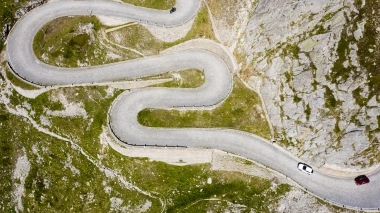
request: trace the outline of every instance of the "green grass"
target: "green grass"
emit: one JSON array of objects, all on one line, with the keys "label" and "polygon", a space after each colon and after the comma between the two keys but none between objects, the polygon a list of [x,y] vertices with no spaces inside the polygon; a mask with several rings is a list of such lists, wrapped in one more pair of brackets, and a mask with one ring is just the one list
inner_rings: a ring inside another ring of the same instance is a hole
[{"label": "green grass", "polygon": [[204,6],[202,6],[199,11],[196,17],[193,25],[191,29],[184,38],[178,40],[174,42],[164,44],[164,48],[170,48],[168,47],[174,46],[188,40],[199,38],[204,38],[214,40],[216,40],[214,33],[212,29],[211,19],[210,19],[207,8]]},{"label": "green grass", "polygon": [[[107,61],[105,49],[100,44],[97,40],[98,38],[97,33],[100,29],[101,25],[98,19],[94,16],[78,16],[74,17],[62,17],[45,24],[39,32],[36,35],[33,42],[33,48],[39,60],[52,65],[68,67],[77,67],[81,64],[92,65],[99,65]],[[92,35],[85,33],[80,30],[80,26],[88,25],[92,24]]]},{"label": "green grass", "polygon": [[[63,88],[50,91],[40,96],[36,100],[22,99],[14,102],[21,103],[27,101],[35,112],[34,119],[39,123],[41,115],[47,116],[53,127],[46,127],[58,134],[71,139],[82,147],[92,158],[97,159],[100,152],[104,156],[101,163],[108,167],[119,170],[122,175],[142,189],[156,194],[167,202],[167,212],[178,212],[200,199],[217,197],[236,203],[240,203],[258,211],[263,210],[268,211],[267,206],[271,203],[276,202],[286,191],[278,192],[278,188],[271,188],[270,181],[234,172],[222,172],[212,171],[209,164],[186,166],[174,166],[159,162],[152,162],[145,158],[131,158],[123,156],[112,149],[107,149],[103,152],[99,141],[99,136],[107,122],[106,114],[111,103],[120,92],[116,90],[113,96],[107,96],[104,87],[78,87],[76,88]],[[57,210],[64,211],[87,211],[103,212],[110,208],[109,197],[119,197],[129,201],[135,206],[148,199],[144,196],[133,191],[123,190],[114,180],[106,178],[101,172],[68,144],[40,133],[20,119],[16,117],[17,126],[26,127],[16,134],[16,135],[28,152],[28,158],[32,163],[32,167],[25,184],[27,197],[24,201],[24,207],[36,212],[44,210],[53,211]],[[87,119],[79,117],[75,118],[63,118],[46,115],[46,110],[60,110],[61,106],[58,102],[52,101],[52,97],[56,96],[60,93],[64,93],[69,102],[81,102],[89,115]],[[75,174],[68,168],[64,166],[70,155],[73,166],[79,170],[81,174]],[[38,156],[30,151],[32,146],[37,147],[38,153],[43,157],[43,162],[38,163]],[[160,208],[158,201],[148,198],[154,203],[150,212],[158,212]],[[113,188],[112,193],[108,194],[104,192],[104,181]],[[213,181],[212,185],[206,183],[210,176]],[[94,195],[94,202],[89,203],[89,197]]]},{"label": "green grass", "polygon": [[[99,159],[101,164],[118,171],[123,177],[143,190],[147,191],[164,200],[166,204],[166,212],[202,212],[214,208],[202,203],[204,199],[215,198],[221,199],[227,202],[243,205],[257,212],[270,212],[269,206],[275,205],[283,195],[292,188],[288,185],[281,185],[273,186],[270,180],[250,176],[236,172],[213,171],[210,164],[204,164],[185,166],[175,166],[160,162],[151,161],[146,158],[132,158],[124,156],[109,147],[103,150],[99,140],[99,136],[107,122],[106,115],[111,102],[121,91],[115,90],[113,95],[107,95],[105,87],[78,87],[52,90],[33,100],[14,95],[14,103],[28,102],[35,113],[34,119],[38,124],[42,114],[50,120],[52,127],[45,127],[58,134],[70,138],[95,160]],[[19,151],[10,150],[8,146],[15,146],[17,150],[24,148],[32,166],[25,184],[26,193],[23,201],[24,209],[28,209],[32,212],[109,212],[111,204],[110,198],[115,197],[122,199],[124,205],[129,204],[133,212],[147,200],[152,201],[152,206],[148,212],[161,212],[161,206],[157,199],[149,198],[139,193],[124,188],[114,179],[107,177],[81,154],[69,144],[39,132],[21,118],[4,112],[0,117],[1,124],[10,127],[0,134],[5,135],[8,143],[0,150],[4,156],[12,156]],[[87,112],[88,118],[63,118],[46,115],[46,110],[59,110],[62,106],[51,98],[63,93],[68,101],[82,103]],[[237,83],[240,87],[240,93],[235,92],[232,96],[255,98],[252,94],[244,94],[243,86]],[[73,172],[69,167],[65,166],[69,161],[80,173]],[[8,182],[14,164],[10,164],[10,169],[4,172],[8,175]],[[11,187],[4,194],[11,196]],[[110,193],[106,192],[105,187],[112,187]],[[212,184],[206,184],[208,178],[212,178]],[[215,208],[225,210],[224,205]],[[9,203],[4,197],[3,202]]]},{"label": "green grass", "polygon": [[368,98],[363,96],[363,95],[360,94],[364,91],[363,90],[361,87],[359,87],[357,88],[356,89],[352,91],[352,94],[355,100],[356,104],[357,104],[362,107],[366,105],[368,101]]},{"label": "green grass", "polygon": [[174,6],[176,1],[174,0],[122,0],[123,2],[137,6],[150,8],[162,10],[167,10]]},{"label": "green grass", "polygon": [[[376,96],[379,101],[380,99],[380,71],[378,68],[378,64],[380,64],[380,33],[376,30],[380,25],[380,5],[376,2],[370,1],[361,8],[361,0],[356,0],[355,2],[358,8],[361,15],[358,16],[359,21],[367,17],[370,17],[368,20],[368,18],[364,27],[363,38],[359,40],[358,45],[359,51],[358,49],[359,64],[364,68],[368,75],[369,81],[369,92],[368,101],[371,97]],[[369,51],[373,48],[373,52]]]},{"label": "green grass", "polygon": [[[201,38],[206,38],[216,40],[214,33],[212,29],[211,21],[208,14],[207,8],[204,5],[200,10],[198,14],[190,31],[186,35],[185,37],[173,42],[164,42],[154,37],[146,28],[141,25],[134,25],[111,32],[109,38],[112,42],[117,43],[123,46],[135,49],[147,55],[153,55],[157,54],[163,50],[181,43],[192,39]],[[116,35],[123,35],[122,40],[115,39]]]},{"label": "green grass", "polygon": [[[368,83],[362,87],[356,88],[352,93],[353,96],[357,104],[364,107],[367,105],[368,101],[375,97],[378,102],[380,101],[380,71],[378,68],[378,64],[380,64],[380,33],[376,30],[380,25],[380,5],[372,1],[366,1],[362,8],[362,0],[356,0],[355,5],[359,12],[358,14],[355,13],[351,14],[351,20],[350,22],[354,27],[365,19],[365,23],[364,27],[363,36],[359,41],[355,42],[358,47],[357,55],[360,66],[360,71],[365,73],[368,80]],[[374,165],[380,161],[380,153],[378,147],[379,142],[376,138],[376,135],[380,132],[379,128],[371,130],[369,125],[366,125],[366,133],[369,139],[370,143],[369,147],[360,153],[360,158],[369,159],[369,166]],[[368,166],[361,162],[357,162],[352,165],[358,165],[364,167]],[[360,115],[355,115],[356,123],[362,124],[359,120]],[[368,94],[362,92],[367,90],[366,85],[368,88]]]},{"label": "green grass", "polygon": [[0,104],[0,122],[1,126],[0,131],[0,155],[2,156],[0,159],[1,170],[0,171],[0,190],[2,193],[2,197],[0,203],[0,209],[5,212],[12,212],[12,195],[13,185],[12,175],[15,164],[17,157],[17,149],[19,149],[20,143],[19,141],[15,141],[11,139],[12,135],[12,130],[11,121],[13,118],[13,116],[7,113],[4,107],[4,105]]},{"label": "green grass", "polygon": [[309,120],[311,112],[311,109],[309,103],[306,105],[306,107],[304,111],[305,115],[306,115],[306,119]]},{"label": "green grass", "polygon": [[229,206],[226,200],[214,198],[212,198],[217,200],[207,200],[205,199],[196,201],[192,204],[189,205],[185,207],[180,210],[181,213],[190,213],[209,212],[233,212],[234,207]]},{"label": "green grass", "polygon": [[300,49],[297,43],[293,44],[287,43],[283,48],[283,53],[282,51],[283,56],[289,55],[294,56],[292,57],[298,60],[299,58]]},{"label": "green grass", "polygon": [[[54,212],[58,211],[63,212],[101,212],[110,211],[110,197],[118,197],[124,200],[124,205],[128,202],[132,207],[136,207],[140,206],[142,201],[151,200],[153,204],[151,212],[155,212],[160,209],[160,205],[158,201],[147,197],[134,191],[129,190],[120,185],[117,180],[107,177],[83,156],[66,143],[50,137],[37,131],[23,120],[14,116],[10,122],[13,127],[11,133],[16,134],[10,140],[19,140],[27,152],[28,159],[32,165],[25,183],[25,196],[23,200],[24,209],[28,209],[32,212]],[[71,159],[71,165],[77,169],[79,173],[74,173],[64,165]],[[109,194],[105,191],[105,185],[113,188]],[[36,154],[32,151],[32,147],[37,150]]]},{"label": "green grass", "polygon": [[335,109],[341,105],[341,102],[338,100],[336,100],[332,90],[327,86],[324,86],[325,92],[324,96],[325,102],[325,107],[331,110],[331,111],[335,111]]},{"label": "green grass", "polygon": [[[87,150],[91,156],[96,157],[100,147],[100,143],[95,143],[98,139],[93,136],[99,136],[102,131],[102,127],[107,125],[107,116],[108,110],[116,96],[122,92],[117,90],[114,95],[106,98],[105,87],[97,87],[86,87],[64,88],[58,90],[45,93],[48,97],[56,96],[57,92],[66,94],[70,103],[81,103],[86,112],[91,115],[91,122],[82,117],[65,117],[47,116],[50,120],[52,124],[51,130],[58,133],[63,136],[71,139]],[[57,103],[50,100],[46,100],[47,104],[41,105],[48,108],[53,111],[55,110],[59,110]],[[40,110],[40,104],[34,100],[30,102],[36,112],[35,120],[39,120]],[[37,101],[41,101],[44,99],[39,97],[38,96]],[[68,124],[70,124],[70,128],[66,128]]]},{"label": "green grass", "polygon": [[46,108],[48,108],[55,111],[58,110],[62,110],[65,108],[63,104],[61,102],[57,101],[52,101],[49,95],[49,93],[42,93],[42,94],[38,96],[34,99],[29,99],[29,102],[33,107],[34,105],[33,110],[35,112],[33,116],[35,118],[39,119],[40,116],[45,112]]},{"label": "green grass", "polygon": [[[206,164],[185,166],[173,166],[160,162],[154,162],[148,163],[148,159],[134,159],[135,163],[133,167],[133,173],[130,166],[131,159],[126,158],[121,162],[116,160],[122,156],[113,150],[109,150],[110,153],[114,153],[115,157],[113,159],[107,158],[105,160],[107,165],[116,165],[125,175],[130,176],[135,180],[145,180],[138,182],[139,186],[146,189],[157,192],[168,201],[166,212],[187,212],[199,205],[192,206],[194,202],[205,199],[214,198],[219,198],[234,203],[245,205],[250,209],[255,209],[256,211],[265,210],[270,203],[277,202],[279,197],[287,192],[281,186],[272,190],[270,181],[256,177],[251,177],[247,175],[236,172],[222,172],[210,170],[210,165]],[[212,178],[212,184],[206,184],[208,178]],[[201,212],[207,210],[203,209]]]},{"label": "green grass", "polygon": [[326,76],[328,80],[329,80],[333,83],[342,83],[346,81],[353,73],[353,67],[350,65],[346,67],[342,64],[347,60],[349,53],[350,49],[349,46],[350,42],[354,41],[354,39],[352,35],[348,35],[347,32],[347,28],[343,29],[345,30],[342,30],[340,42],[339,40],[338,45],[337,52],[338,58],[334,63],[333,67],[332,67],[330,75]]},{"label": "green grass", "polygon": [[[205,198],[199,197],[201,198],[197,200],[191,205],[187,205],[183,207],[175,210],[178,212],[194,213],[203,212],[233,212],[237,208],[227,204],[227,202],[235,204],[241,202],[238,202],[232,198],[227,197],[230,193],[224,191],[227,189],[219,189],[219,190],[224,192],[222,197],[214,196],[212,195]],[[244,201],[244,203],[249,203],[246,208],[240,208],[245,212],[250,211],[252,207],[259,212],[273,212],[273,209],[269,209],[268,203],[272,202],[271,206],[272,205],[277,202],[277,196],[281,195],[285,195],[286,192],[290,191],[291,187],[288,185],[282,184],[278,186],[275,190],[269,192],[269,196],[265,197],[261,196],[262,192],[260,193],[254,192],[256,187],[249,183],[249,189],[253,189],[252,194],[248,194],[238,197]],[[233,190],[238,191],[237,186],[234,186],[234,188],[227,187]],[[212,192],[219,191],[217,186],[217,190],[213,190]],[[205,200],[210,198],[215,200]],[[226,211],[227,208],[230,211]]]},{"label": "green grass", "polygon": [[[27,0],[19,0],[17,4],[16,1],[12,0],[4,0],[0,1],[0,25],[2,30],[4,25],[5,27],[5,24],[9,24],[11,29],[17,20],[14,16],[14,15],[18,9],[22,7],[23,3],[29,1]],[[4,46],[4,44],[5,38],[4,40],[0,39],[0,50],[3,50]]]},{"label": "green grass", "polygon": [[[153,202],[149,212],[158,212],[161,208],[159,201],[123,187],[117,180],[107,177],[81,154],[69,144],[51,137],[36,130],[22,118],[11,115],[1,110],[0,118],[2,123],[6,128],[0,131],[2,138],[0,149],[2,156],[11,156],[8,158],[2,158],[4,164],[13,167],[15,153],[19,153],[22,146],[27,152],[28,159],[32,166],[25,183],[25,188],[26,192],[23,201],[24,209],[28,209],[32,212],[106,212],[110,210],[111,203],[109,198],[116,197],[124,200],[123,205],[130,206],[130,210],[137,209],[147,200]],[[84,150],[90,154],[96,160],[98,155],[92,153],[94,144],[94,139],[99,140],[99,134],[97,126],[100,118],[99,111],[90,109],[92,122],[88,121],[82,122],[78,120],[63,118],[65,122],[60,124],[58,133],[64,136],[62,130],[70,129],[73,135],[78,132],[86,132],[89,139],[90,139],[89,146],[83,146]],[[34,100],[15,95],[12,99],[21,99],[13,101],[16,103],[28,102],[36,113],[35,120],[39,123],[40,113],[52,120],[53,125],[59,124],[51,117],[45,114],[46,109],[53,110],[61,110],[61,104],[51,100],[51,95],[55,95],[54,91],[45,93]],[[8,205],[12,204],[7,200],[6,196],[11,194],[12,187],[5,187],[12,172],[4,168],[2,171],[7,172],[8,176],[0,176],[3,180],[0,184],[4,193],[3,201]],[[84,90],[82,94],[78,92],[79,88],[72,88],[67,92],[74,97],[89,100],[84,98],[95,98],[96,93],[90,90]],[[79,173],[75,173],[65,165],[71,160],[71,165],[75,167]],[[93,129],[84,129],[84,124],[93,123]],[[105,115],[101,119],[101,125],[106,124]],[[111,192],[106,192],[105,187],[111,187]],[[77,143],[82,144],[87,141],[79,142]],[[93,103],[94,107],[100,107]],[[106,112],[104,108],[100,111]],[[14,147],[19,148],[16,151]]]},{"label": "green grass", "polygon": [[[369,80],[368,87],[369,85],[369,95],[367,100],[358,101],[363,104],[375,95],[378,99],[380,95],[380,72],[376,65],[380,63],[380,46],[379,32],[375,30],[380,24],[379,18],[380,10],[380,6],[376,3],[372,1],[362,7],[361,0],[356,0],[355,4],[359,11],[359,14],[351,14],[351,20],[347,22],[341,34],[341,39],[338,43],[337,54],[338,58],[335,62],[329,77],[333,83],[345,82],[351,75],[355,79],[358,74],[352,66],[344,67],[343,63],[348,59],[348,55],[350,50],[349,45],[351,43],[356,43],[358,47],[358,56],[360,65],[362,71],[366,72]],[[358,41],[356,41],[353,35],[347,33],[348,31],[353,32],[357,29],[356,23],[362,22],[367,17],[372,17],[366,23],[364,27],[363,37]],[[371,53],[370,49],[374,50]]]},{"label": "green grass", "polygon": [[182,128],[189,127],[205,128],[222,127],[236,129],[253,133],[261,136],[265,138],[270,138],[270,130],[267,121],[261,117],[262,113],[255,108],[255,106],[261,106],[260,99],[257,94],[247,88],[235,77],[234,84],[234,88],[231,94],[221,106],[213,110],[197,111],[187,111],[185,112],[174,110],[147,109],[142,111],[138,114],[138,120],[142,125],[154,127],[178,127]]},{"label": "green grass", "polygon": [[[48,23],[38,32],[34,39],[33,48],[39,60],[52,65],[67,67],[77,67],[81,65],[98,65],[142,57],[132,51],[126,50],[104,41],[109,47],[117,50],[116,54],[120,56],[119,58],[111,59],[107,57],[107,52],[113,52],[116,50],[110,50],[100,44],[98,40],[99,30],[108,27],[102,25],[96,17],[92,16],[78,16],[74,17],[65,17],[59,18]],[[134,25],[111,32],[109,38],[112,42],[126,47],[135,49],[141,52],[146,56],[158,54],[163,50],[191,39],[200,38],[204,38],[215,39],[210,20],[206,7],[202,7],[197,16],[191,29],[185,37],[173,42],[166,43],[157,39],[144,27],[140,25]],[[91,23],[94,25],[91,35],[81,32],[79,27]],[[114,38],[115,33],[124,35],[120,41]]]},{"label": "green grass", "polygon": [[294,95],[293,98],[293,102],[297,104],[298,103],[303,100],[302,99],[302,97],[301,99],[298,95]]}]

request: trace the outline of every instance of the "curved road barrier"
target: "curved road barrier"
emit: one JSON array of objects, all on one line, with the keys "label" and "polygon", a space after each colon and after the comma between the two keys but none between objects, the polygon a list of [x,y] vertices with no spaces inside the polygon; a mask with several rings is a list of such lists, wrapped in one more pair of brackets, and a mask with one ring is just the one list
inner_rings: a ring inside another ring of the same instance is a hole
[{"label": "curved road barrier", "polygon": [[124,93],[116,99],[111,107],[109,115],[109,125],[116,137],[129,144],[136,145],[178,146],[191,147],[208,147],[231,152],[246,157],[271,168],[290,178],[307,190],[319,197],[338,205],[358,209],[377,210],[380,206],[380,172],[369,175],[371,183],[361,186],[356,186],[353,179],[331,177],[316,171],[311,176],[297,170],[298,160],[274,146],[266,140],[248,133],[233,130],[192,128],[180,129],[152,128],[141,126],[137,121],[137,113],[145,108],[199,107],[216,105],[223,101],[228,95],[232,87],[232,79],[229,68],[221,58],[210,52],[203,50],[189,50],[100,66],[81,68],[61,68],[48,65],[38,60],[33,51],[32,46],[34,37],[44,24],[58,17],[74,15],[100,15],[132,20],[141,23],[165,27],[171,27],[178,26],[192,19],[196,15],[202,0],[177,0],[176,7],[177,11],[171,14],[167,11],[162,11],[137,7],[116,2],[99,0],[91,0],[76,1],[67,0],[52,2],[35,9],[30,12],[17,22],[10,34],[7,41],[7,52],[9,65],[20,78],[38,85],[51,85],[74,84],[111,81],[119,79],[142,77],[170,71],[196,68],[204,71],[206,83],[197,89],[153,88],[139,89]]}]

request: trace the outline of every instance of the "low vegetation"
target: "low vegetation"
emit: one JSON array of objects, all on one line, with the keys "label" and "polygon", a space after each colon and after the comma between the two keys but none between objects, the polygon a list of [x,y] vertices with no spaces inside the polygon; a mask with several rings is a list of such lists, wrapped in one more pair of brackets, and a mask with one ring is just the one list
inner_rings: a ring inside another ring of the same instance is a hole
[{"label": "low vegetation", "polygon": [[145,109],[138,114],[138,121],[145,126],[156,127],[178,127],[182,128],[189,127],[205,128],[220,127],[235,129],[245,131],[259,135],[265,138],[270,138],[270,133],[269,126],[266,120],[262,115],[260,99],[257,94],[247,88],[235,77],[234,84],[234,89],[230,95],[222,105],[213,110],[195,111],[188,111],[184,112],[175,110]]},{"label": "low vegetation", "polygon": [[[28,209],[33,212],[50,211],[78,212],[82,211],[91,212],[105,212],[111,210],[113,197],[122,199],[122,205],[127,206],[131,209],[138,209],[147,199],[152,202],[151,212],[157,212],[161,208],[159,202],[135,191],[129,190],[122,185],[114,178],[108,177],[70,145],[65,142],[58,140],[40,132],[34,128],[23,119],[17,116],[6,114],[8,117],[6,121],[8,126],[12,127],[6,136],[3,138],[1,154],[8,154],[8,164],[12,165],[19,152],[24,149],[31,165],[30,170],[25,181],[25,195],[22,200],[24,209]],[[4,206],[11,205],[13,202],[5,197],[10,197],[12,188],[11,182],[15,183],[11,171],[7,170],[7,176],[1,177],[8,182],[9,187],[4,187],[5,191],[2,190],[2,201],[6,202]],[[9,212],[13,212],[11,208],[6,208]],[[111,190],[106,190],[108,186]]]},{"label": "low vegetation", "polygon": [[5,37],[1,37],[0,40],[0,50],[3,50],[4,46],[4,43],[11,29],[18,19],[15,17],[16,11],[23,7],[23,4],[29,0],[17,0],[19,1],[11,0],[3,0],[1,1],[0,2],[0,26],[3,32],[4,29],[5,31]]},{"label": "low vegetation", "polygon": [[167,10],[174,6],[176,1],[174,0],[122,0],[123,2],[137,6],[149,8],[163,10]]},{"label": "low vegetation", "polygon": [[[369,94],[368,99],[376,95],[377,100],[380,101],[380,71],[377,65],[380,64],[380,32],[378,29],[380,25],[380,6],[377,2],[371,1],[366,1],[363,7],[361,7],[363,0],[356,0],[356,4],[359,9],[359,13],[358,18],[360,20],[366,19],[366,23],[364,26],[363,38],[359,40],[358,45],[359,49],[358,54],[360,64],[365,70],[368,74],[369,84],[368,82],[369,90]],[[365,18],[370,17],[372,18]]]},{"label": "low vegetation", "polygon": [[12,134],[12,127],[10,121],[15,117],[7,113],[3,105],[1,103],[0,108],[0,155],[2,156],[0,160],[1,169],[0,172],[0,190],[2,193],[2,198],[0,202],[0,209],[5,212],[11,212],[13,207],[12,202],[12,197],[13,183],[12,176],[17,157],[17,150],[21,148],[19,141],[15,141],[11,140]]},{"label": "low vegetation", "polygon": [[204,38],[216,40],[212,28],[211,21],[208,14],[207,8],[203,6],[198,13],[191,30],[187,33],[185,37],[173,42],[164,42],[154,37],[146,28],[141,25],[134,25],[123,28],[116,31],[110,32],[109,39],[113,42],[123,46],[135,49],[147,55],[151,55],[159,53],[163,50],[189,40],[199,38]]},{"label": "low vegetation", "polygon": [[[256,177],[252,177],[235,172],[224,172],[212,171],[209,164],[186,166],[174,166],[159,162],[152,162],[145,158],[132,158],[126,157],[109,148],[104,149],[99,140],[103,127],[107,125],[107,111],[115,97],[119,95],[121,91],[115,90],[110,93],[109,88],[103,87],[79,87],[75,88],[63,88],[50,91],[39,96],[33,100],[14,94],[10,97],[17,106],[30,105],[30,113],[33,119],[49,130],[70,139],[80,146],[94,161],[98,161],[105,166],[120,171],[123,177],[145,191],[152,192],[166,202],[166,212],[189,211],[195,202],[212,202],[207,199],[214,198],[221,199],[227,202],[245,205],[247,209],[253,209],[257,211],[268,211],[269,204],[275,203],[291,188],[286,185],[272,186],[270,181]],[[28,158],[32,165],[25,183],[26,195],[24,202],[24,208],[28,208],[32,211],[50,210],[79,211],[108,211],[113,208],[112,198],[118,198],[123,201],[120,207],[127,206],[135,212],[148,200],[153,203],[147,212],[159,212],[161,208],[159,201],[123,187],[115,178],[108,178],[89,160],[69,144],[39,132],[19,117],[6,115],[0,118],[7,121],[7,126],[12,126],[12,130],[6,138],[10,141],[19,140],[21,144],[27,151]],[[47,112],[64,110],[64,106],[53,97],[65,96],[68,102],[81,104],[87,113],[87,117],[65,117],[53,116]],[[40,123],[43,118],[48,120],[50,124]],[[213,183],[206,183],[210,177]],[[16,150],[9,153],[17,153]],[[201,206],[196,205],[199,210]],[[204,208],[208,209],[207,204]]]},{"label": "low vegetation", "polygon": [[59,18],[48,23],[38,32],[34,39],[33,48],[39,60],[55,66],[68,67],[72,67],[93,66],[138,58],[142,56],[128,49],[130,48],[142,53],[147,56],[156,54],[165,49],[191,39],[200,38],[204,38],[215,39],[206,7],[202,7],[199,12],[191,29],[185,37],[173,42],[166,43],[159,40],[152,35],[146,28],[141,25],[132,25],[109,33],[109,42],[101,37],[101,31],[109,27],[102,25],[95,16],[87,16],[65,17]]},{"label": "low vegetation", "polygon": [[[257,211],[268,211],[268,204],[277,202],[279,197],[291,189],[286,185],[281,185],[272,189],[270,181],[256,177],[252,177],[236,172],[222,172],[210,170],[210,165],[207,164],[186,166],[178,167],[159,162],[152,162],[148,164],[146,159],[135,160],[138,164],[131,165],[127,159],[122,162],[115,162],[116,156],[113,160],[106,158],[107,164],[117,165],[125,175],[130,175],[136,180],[145,180],[138,183],[142,188],[157,192],[160,192],[160,196],[166,198],[167,204],[167,212],[187,212],[199,205],[192,205],[200,201],[211,202],[206,199],[220,199],[234,203],[244,205],[248,209],[254,209]],[[206,183],[209,178],[213,181],[211,184]],[[130,170],[139,171],[132,174]],[[120,155],[113,150],[109,152],[115,152],[115,155]]]},{"label": "low vegetation", "polygon": [[81,16],[79,17],[65,17],[59,18],[48,23],[38,32],[34,39],[33,47],[37,57],[42,61],[51,65],[69,67],[75,67],[95,65],[103,64],[106,59],[106,52],[105,48],[101,46],[97,40],[98,36],[97,33],[100,29],[101,25],[98,19],[93,16]]},{"label": "low vegetation", "polygon": [[165,73],[161,75],[153,76],[145,78],[141,78],[144,80],[155,79],[171,78],[174,80],[167,82],[161,84],[153,85],[153,87],[172,87],[189,88],[193,88],[200,87],[205,81],[204,75],[202,74],[204,73],[199,70],[195,69],[188,69],[183,71],[175,72],[171,72]]}]

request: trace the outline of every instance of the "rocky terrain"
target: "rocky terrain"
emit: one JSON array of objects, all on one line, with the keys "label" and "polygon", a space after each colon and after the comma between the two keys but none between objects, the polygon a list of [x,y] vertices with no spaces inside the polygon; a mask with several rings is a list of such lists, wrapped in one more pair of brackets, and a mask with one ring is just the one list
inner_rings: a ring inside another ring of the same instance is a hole
[{"label": "rocky terrain", "polygon": [[47,0],[30,0],[32,1],[24,0],[15,0],[11,1],[7,0],[5,0],[0,3],[0,16],[1,14],[2,18],[0,21],[0,25],[2,30],[1,33],[0,44],[0,48],[1,50],[7,37],[12,27],[16,22],[16,21],[29,11],[47,2]]},{"label": "rocky terrain", "polygon": [[340,167],[357,168],[366,167],[376,164],[379,159],[378,141],[380,141],[379,72],[374,67],[377,61],[379,27],[373,14],[378,14],[379,6],[371,1],[336,0],[271,0],[259,2],[249,21],[238,48],[237,53],[245,56],[241,62],[242,70],[241,75],[252,86],[260,85],[260,92],[262,96],[271,122],[274,128],[275,139],[294,154],[314,165],[334,164]]}]

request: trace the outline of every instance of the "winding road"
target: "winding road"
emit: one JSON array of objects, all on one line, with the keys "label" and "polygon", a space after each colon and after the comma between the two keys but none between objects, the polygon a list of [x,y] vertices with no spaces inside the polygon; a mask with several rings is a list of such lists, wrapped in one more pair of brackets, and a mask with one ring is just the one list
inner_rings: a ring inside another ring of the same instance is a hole
[{"label": "winding road", "polygon": [[33,38],[44,24],[58,17],[76,15],[97,15],[110,16],[142,23],[170,28],[190,21],[197,13],[201,4],[201,0],[177,0],[175,13],[171,14],[167,11],[148,9],[111,1],[99,0],[67,0],[50,2],[27,13],[13,28],[7,40],[7,55],[9,64],[17,75],[30,82],[40,85],[58,85],[102,82],[153,75],[165,72],[190,68],[196,68],[204,71],[206,82],[201,87],[194,89],[152,88],[138,89],[123,93],[111,106],[109,119],[111,127],[114,133],[121,141],[125,141],[129,144],[144,145],[207,147],[231,152],[251,159],[269,167],[287,176],[314,194],[333,203],[357,208],[376,209],[380,207],[380,172],[369,175],[371,183],[359,187],[355,185],[353,178],[338,178],[329,176],[316,171],[311,176],[301,172],[296,168],[298,160],[274,146],[266,140],[248,133],[233,130],[221,129],[206,129],[194,128],[180,129],[150,128],[142,126],[137,122],[137,113],[145,108],[170,108],[181,107],[202,108],[220,103],[228,96],[232,86],[232,75],[226,63],[218,56],[205,50],[189,50],[100,66],[73,69],[56,67],[45,64],[37,59],[32,48]]}]

